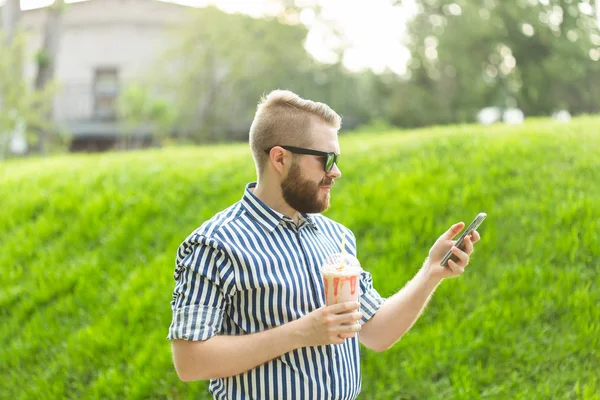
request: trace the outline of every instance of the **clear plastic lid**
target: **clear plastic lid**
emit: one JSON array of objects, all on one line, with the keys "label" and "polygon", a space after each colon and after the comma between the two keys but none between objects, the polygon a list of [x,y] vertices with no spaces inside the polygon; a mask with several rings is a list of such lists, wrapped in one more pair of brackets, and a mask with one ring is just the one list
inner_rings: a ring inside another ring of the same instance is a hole
[{"label": "clear plastic lid", "polygon": [[332,273],[359,275],[362,271],[359,260],[351,254],[345,253],[335,253],[330,255],[323,261],[322,270],[323,272]]}]

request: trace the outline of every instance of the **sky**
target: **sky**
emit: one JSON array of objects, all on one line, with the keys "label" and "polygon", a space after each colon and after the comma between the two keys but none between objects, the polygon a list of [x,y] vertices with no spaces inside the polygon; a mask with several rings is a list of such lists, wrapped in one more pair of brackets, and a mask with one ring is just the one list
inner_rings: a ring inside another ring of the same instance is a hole
[{"label": "sky", "polygon": [[[315,1],[319,1],[323,8],[323,17],[338,25],[344,34],[346,49],[343,61],[346,67],[355,72],[369,67],[378,74],[387,68],[399,74],[403,74],[410,56],[409,51],[401,44],[405,36],[406,21],[414,12],[413,6],[405,9],[392,6],[390,0],[351,1],[347,0],[301,0],[296,3],[309,5]],[[267,14],[273,10],[273,2],[268,0],[168,0],[174,2],[198,7],[214,4],[226,12],[242,12],[256,17]],[[336,44],[327,34],[321,23],[315,23],[315,15],[306,9],[301,15],[301,22],[308,26],[310,30],[306,42],[306,48],[318,61],[331,62],[333,55],[328,44]],[[23,9],[35,8],[50,4],[54,0],[21,0]],[[70,2],[79,0],[66,0]]]}]

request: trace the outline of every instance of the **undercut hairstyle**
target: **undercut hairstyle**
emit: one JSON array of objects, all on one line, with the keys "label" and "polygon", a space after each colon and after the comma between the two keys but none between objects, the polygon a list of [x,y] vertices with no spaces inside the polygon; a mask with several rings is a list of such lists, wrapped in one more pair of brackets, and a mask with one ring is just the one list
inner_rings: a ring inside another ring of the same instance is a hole
[{"label": "undercut hairstyle", "polygon": [[265,150],[278,145],[285,145],[301,147],[307,147],[311,145],[310,127],[313,120],[319,119],[329,124],[337,130],[341,128],[341,117],[326,104],[304,99],[289,90],[275,90],[262,97],[250,129],[249,140],[258,175],[262,175],[268,156]]}]

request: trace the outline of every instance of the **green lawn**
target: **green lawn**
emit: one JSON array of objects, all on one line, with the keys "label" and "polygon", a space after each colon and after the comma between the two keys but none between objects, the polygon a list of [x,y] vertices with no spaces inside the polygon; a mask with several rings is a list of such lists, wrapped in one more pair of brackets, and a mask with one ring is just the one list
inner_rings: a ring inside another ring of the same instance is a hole
[{"label": "green lawn", "polygon": [[[417,271],[435,239],[455,221],[469,222],[480,210],[489,214],[480,231],[483,237],[464,276],[443,283],[415,327],[393,348],[381,354],[363,350],[363,399],[600,399],[600,117],[584,117],[565,125],[549,120],[532,120],[521,126],[462,126],[342,136],[341,178],[332,193],[332,208],[325,214],[349,227],[357,234],[360,261],[373,275],[375,285],[383,296],[394,294]],[[122,399],[209,399],[206,382],[181,383],[175,375],[166,334],[171,318],[170,306],[175,250],[185,236],[213,214],[241,198],[245,183],[254,180],[254,170],[247,144],[201,148],[175,148],[118,154],[74,155],[42,160],[11,161],[0,165],[0,344],[0,394],[7,399],[109,398]]]}]

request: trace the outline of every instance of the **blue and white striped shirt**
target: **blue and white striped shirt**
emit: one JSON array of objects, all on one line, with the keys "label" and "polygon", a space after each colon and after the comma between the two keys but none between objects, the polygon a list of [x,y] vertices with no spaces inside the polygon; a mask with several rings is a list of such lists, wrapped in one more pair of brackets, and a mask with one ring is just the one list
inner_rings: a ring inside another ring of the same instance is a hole
[{"label": "blue and white striped shirt", "polygon": [[[340,250],[342,235],[346,232],[347,252],[356,256],[356,239],[349,229],[319,214],[303,214],[297,226],[290,218],[268,207],[251,192],[256,183],[250,183],[247,187],[241,200],[204,223],[187,237],[178,249],[174,276],[176,283],[171,304],[173,316],[167,339],[205,340],[215,335],[241,335],[264,331],[300,318],[325,304],[324,286],[319,268],[325,257]],[[341,344],[299,348],[237,376],[211,380],[209,389],[215,399],[355,399],[361,390],[359,339],[357,335]],[[364,271],[360,281],[360,309],[363,315],[361,323],[368,321],[385,301],[373,287],[371,275]]]}]

